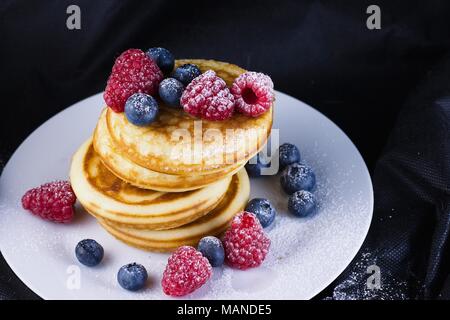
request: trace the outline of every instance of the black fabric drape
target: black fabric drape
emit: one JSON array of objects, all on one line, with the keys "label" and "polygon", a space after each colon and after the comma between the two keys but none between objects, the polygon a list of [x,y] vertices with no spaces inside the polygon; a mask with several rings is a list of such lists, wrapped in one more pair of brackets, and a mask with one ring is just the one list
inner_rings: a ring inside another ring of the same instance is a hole
[{"label": "black fabric drape", "polygon": [[[48,118],[72,103],[102,90],[115,57],[128,48],[168,47],[177,57],[213,58],[232,62],[251,70],[264,71],[272,76],[276,88],[310,104],[332,119],[347,133],[363,155],[373,176],[375,192],[374,221],[362,252],[344,274],[318,298],[393,298],[438,297],[440,292],[449,291],[447,245],[449,175],[448,129],[449,101],[446,97],[449,69],[446,62],[426,76],[450,51],[450,3],[446,1],[377,1],[382,17],[380,30],[368,30],[366,26],[366,10],[372,1],[229,1],[223,2],[201,1],[196,2],[154,1],[45,1],[5,0],[0,2],[0,167],[5,164],[22,140]],[[4,261],[0,258],[0,298],[36,298],[20,283]],[[383,290],[369,292],[364,284],[367,277],[365,266],[375,262],[380,266],[385,286]],[[71,31],[66,28],[66,7],[75,3],[81,7],[81,30]],[[403,110],[394,126],[399,110],[403,106]]]},{"label": "black fabric drape", "polygon": [[[446,58],[431,71],[408,100],[401,112],[385,149],[376,166],[373,178],[375,197],[374,217],[369,234],[361,251],[347,270],[330,288],[333,292],[331,296],[338,299],[377,299],[381,298],[412,299],[449,298],[450,252],[449,236],[450,228],[450,58]],[[379,290],[366,290],[366,268],[373,264],[379,265],[383,284]]]}]

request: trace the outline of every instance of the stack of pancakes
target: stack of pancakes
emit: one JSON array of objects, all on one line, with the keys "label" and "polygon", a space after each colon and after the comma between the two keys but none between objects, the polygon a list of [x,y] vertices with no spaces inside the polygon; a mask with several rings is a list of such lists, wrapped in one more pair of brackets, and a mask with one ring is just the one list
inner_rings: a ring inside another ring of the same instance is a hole
[{"label": "stack of pancakes", "polygon": [[[272,121],[272,109],[259,117],[253,118],[238,114],[225,121],[208,121],[195,118],[181,110],[164,106],[160,102],[160,111],[156,121],[146,127],[135,126],[128,121],[124,113],[115,113],[108,107],[102,111],[93,136],[80,147],[73,157],[70,173],[72,187],[83,207],[96,218],[100,224],[115,237],[133,246],[154,251],[170,251],[182,245],[195,245],[205,235],[218,235],[224,231],[233,217],[246,205],[250,190],[248,177],[243,165],[263,147],[270,132]],[[191,63],[198,65],[202,72],[212,69],[231,86],[234,79],[246,71],[234,65],[210,60],[177,60],[176,65]]]}]

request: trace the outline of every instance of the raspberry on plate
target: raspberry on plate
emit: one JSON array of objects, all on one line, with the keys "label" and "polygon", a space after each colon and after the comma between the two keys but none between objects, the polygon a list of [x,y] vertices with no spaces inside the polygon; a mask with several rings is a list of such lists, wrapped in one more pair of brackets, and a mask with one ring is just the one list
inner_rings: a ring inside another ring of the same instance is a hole
[{"label": "raspberry on plate", "polygon": [[74,213],[74,206],[76,199],[76,197],[69,182],[67,181],[55,181],[27,191],[22,198],[22,204],[23,208],[44,219],[56,222],[65,223],[72,220]]},{"label": "raspberry on plate", "polygon": [[213,70],[209,70],[192,80],[190,84],[186,88],[181,97],[181,104],[186,112],[194,116],[209,120],[216,121],[224,120],[229,118],[232,116],[234,109],[234,97],[230,92],[224,80],[217,76]]},{"label": "raspberry on plate", "polygon": [[243,270],[259,266],[264,260],[268,252],[270,245],[270,239],[266,236],[258,219],[253,213],[244,211],[235,216],[230,227],[226,232],[223,241],[227,263],[231,266]]},{"label": "raspberry on plate", "polygon": [[204,257],[201,253],[191,246],[183,246],[179,248],[170,256],[161,282],[164,293],[171,296],[184,296],[194,291],[203,285],[212,276],[212,268],[207,258]]},{"label": "raspberry on plate", "polygon": [[159,84],[163,78],[163,74],[155,62],[151,59],[142,51],[138,49],[129,49],[121,54],[116,60],[108,80],[104,95],[105,102],[114,112],[123,112],[126,100],[133,94],[139,92],[146,93],[150,95],[157,93]]},{"label": "raspberry on plate", "polygon": [[252,72],[246,72],[235,79],[235,80],[231,88],[231,92],[235,99],[235,106],[237,111],[251,117],[256,117],[266,112],[271,106],[274,100],[274,96],[273,83],[270,77],[262,73]]}]

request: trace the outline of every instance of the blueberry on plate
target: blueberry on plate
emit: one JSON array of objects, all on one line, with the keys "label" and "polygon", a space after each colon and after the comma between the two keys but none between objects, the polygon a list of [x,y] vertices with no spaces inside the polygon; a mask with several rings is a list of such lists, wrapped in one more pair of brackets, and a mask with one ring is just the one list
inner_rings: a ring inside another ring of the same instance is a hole
[{"label": "blueberry on plate", "polygon": [[172,78],[165,78],[159,85],[159,95],[162,101],[167,105],[171,107],[180,107],[180,99],[182,94],[184,90],[184,86],[181,82],[176,79]]},{"label": "blueberry on plate", "polygon": [[245,166],[245,168],[247,172],[250,177],[260,177],[262,172],[261,171],[262,168],[268,168],[270,165],[270,163],[264,164],[266,163],[262,163],[259,155],[256,156],[249,160]]},{"label": "blueberry on plate", "polygon": [[197,65],[193,64],[185,64],[180,66],[176,69],[175,70],[172,77],[178,80],[186,86],[195,78],[201,75],[201,71]]},{"label": "blueberry on plate", "polygon": [[288,143],[283,143],[279,148],[279,164],[280,168],[285,168],[286,166],[291,164],[300,162],[301,158],[299,150],[294,144]]},{"label": "blueberry on plate", "polygon": [[84,265],[91,267],[98,265],[102,261],[104,254],[104,249],[99,243],[94,240],[90,239],[84,239],[78,243],[75,249],[75,253],[78,261]]},{"label": "blueberry on plate", "polygon": [[146,126],[152,123],[156,118],[158,114],[159,110],[158,104],[156,100],[151,96],[144,93],[135,93],[126,100],[125,107],[125,114],[128,120],[133,124],[137,126]]},{"label": "blueberry on plate", "polygon": [[170,74],[173,70],[175,61],[173,54],[168,50],[164,48],[158,47],[153,47],[155,48],[150,48],[146,53],[149,58],[156,62],[156,63],[163,73],[166,75]]},{"label": "blueberry on plate", "polygon": [[288,211],[294,215],[298,217],[307,217],[312,215],[316,213],[317,209],[317,204],[315,196],[308,191],[302,190],[294,192],[289,198],[288,201]]},{"label": "blueberry on plate", "polygon": [[202,238],[199,242],[197,249],[203,256],[207,258],[210,263],[212,267],[219,267],[223,265],[224,261],[225,254],[224,253],[224,249],[221,240],[213,236],[208,236]]},{"label": "blueberry on plate", "polygon": [[117,279],[121,287],[127,290],[136,291],[142,289],[145,285],[147,281],[148,277],[147,271],[146,271],[145,267],[139,264],[135,263],[131,263],[121,267],[117,275]]},{"label": "blueberry on plate", "polygon": [[262,198],[254,198],[246,205],[245,211],[254,213],[260,222],[263,228],[265,228],[272,224],[275,218],[276,214],[276,210],[272,205],[269,200]]},{"label": "blueberry on plate", "polygon": [[280,182],[283,189],[287,194],[291,194],[297,191],[302,190],[311,191],[314,189],[316,181],[315,175],[310,167],[302,164],[296,163],[287,166],[283,171],[280,178]]}]

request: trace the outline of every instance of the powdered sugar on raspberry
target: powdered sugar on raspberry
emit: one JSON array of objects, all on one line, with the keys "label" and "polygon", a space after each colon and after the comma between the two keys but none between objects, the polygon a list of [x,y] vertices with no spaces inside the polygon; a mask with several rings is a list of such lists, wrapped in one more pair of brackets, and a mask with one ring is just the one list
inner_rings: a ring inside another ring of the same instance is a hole
[{"label": "powdered sugar on raspberry", "polygon": [[188,246],[183,246],[179,248],[170,256],[161,282],[164,293],[173,296],[184,296],[194,291],[203,285],[212,275],[212,268],[208,260],[199,252],[195,248]]},{"label": "powdered sugar on raspberry", "polygon": [[138,49],[129,49],[121,54],[116,60],[106,86],[104,97],[106,103],[110,108],[116,112],[123,112],[125,103],[130,96],[135,93],[141,92],[153,95],[157,92],[159,84],[163,78],[163,74],[155,62],[151,59],[142,51]]},{"label": "powdered sugar on raspberry", "polygon": [[214,121],[227,119],[232,116],[234,109],[234,98],[227,87],[225,81],[216,75],[216,74],[213,70],[209,70],[197,77],[187,86],[180,100],[182,106],[186,112],[194,116]]},{"label": "powdered sugar on raspberry", "polygon": [[22,198],[22,204],[23,208],[44,219],[56,222],[66,223],[70,221],[74,214],[73,206],[76,200],[76,197],[68,181],[55,181],[27,191]]},{"label": "powdered sugar on raspberry", "polygon": [[237,111],[251,117],[256,117],[266,112],[272,105],[274,98],[274,88],[273,83],[270,77],[262,73],[252,72],[246,72],[235,79],[235,80],[231,88],[231,92],[235,99],[235,106]]},{"label": "powdered sugar on raspberry", "polygon": [[230,227],[225,234],[223,241],[227,263],[231,266],[243,270],[261,265],[267,255],[270,244],[270,239],[266,236],[260,223],[256,216],[252,213],[246,212],[244,211],[236,216],[233,220]]}]

